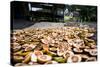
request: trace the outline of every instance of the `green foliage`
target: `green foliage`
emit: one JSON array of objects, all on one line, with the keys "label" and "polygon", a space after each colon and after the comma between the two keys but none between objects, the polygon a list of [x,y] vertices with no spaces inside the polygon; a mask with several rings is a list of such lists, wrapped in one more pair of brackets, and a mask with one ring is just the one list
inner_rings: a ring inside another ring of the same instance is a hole
[{"label": "green foliage", "polygon": [[92,21],[96,22],[97,20],[97,6],[92,6],[78,5],[69,5],[71,6],[67,5],[70,12],[75,12],[73,11],[79,12],[79,16],[77,17],[73,17],[73,19],[76,19],[77,21],[77,19],[83,22],[94,22]]}]

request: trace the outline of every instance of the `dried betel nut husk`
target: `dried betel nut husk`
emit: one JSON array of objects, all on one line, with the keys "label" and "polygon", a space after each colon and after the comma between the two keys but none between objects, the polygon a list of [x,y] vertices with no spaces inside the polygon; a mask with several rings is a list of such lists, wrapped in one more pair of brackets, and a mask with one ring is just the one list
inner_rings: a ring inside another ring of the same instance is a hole
[{"label": "dried betel nut husk", "polygon": [[97,56],[97,49],[96,48],[94,49],[84,49],[85,52],[87,52],[92,56]]},{"label": "dried betel nut husk", "polygon": [[85,60],[89,58],[89,56],[84,54],[78,54],[82,57],[81,58]]},{"label": "dried betel nut husk", "polygon": [[53,47],[48,49],[51,51],[55,51],[53,52],[57,51],[57,48]]},{"label": "dried betel nut husk", "polygon": [[24,59],[24,57],[22,56],[13,56],[13,58],[14,62],[18,62],[19,63],[23,61]]},{"label": "dried betel nut husk", "polygon": [[38,50],[34,50],[34,52],[33,52],[36,56],[43,55],[43,52]]},{"label": "dried betel nut husk", "polygon": [[97,49],[91,49],[89,52],[90,55],[93,56],[97,56]]},{"label": "dried betel nut husk", "polygon": [[96,61],[96,57],[89,57],[86,61],[86,62],[95,61]]},{"label": "dried betel nut husk", "polygon": [[76,39],[72,39],[68,40],[68,43],[74,47],[77,48],[84,48],[85,47],[84,42],[83,40],[75,38]]},{"label": "dried betel nut husk", "polygon": [[95,34],[93,33],[86,33],[85,36],[87,37],[91,37]]},{"label": "dried betel nut husk", "polygon": [[36,62],[32,62],[32,61],[27,64],[32,65],[38,65],[40,64]]},{"label": "dried betel nut husk", "polygon": [[34,62],[32,63],[37,62],[37,56],[33,53],[32,52],[31,58],[31,62]]},{"label": "dried betel nut husk", "polygon": [[86,48],[85,47],[84,52],[89,52],[90,50],[90,48]]},{"label": "dried betel nut husk", "polygon": [[37,58],[39,63],[44,63],[51,60],[53,58],[51,56],[47,55],[39,55],[41,56],[37,56],[39,57]]},{"label": "dried betel nut husk", "polygon": [[23,51],[24,50],[20,50],[18,51],[13,53],[13,55],[21,55]]},{"label": "dried betel nut husk", "polygon": [[21,49],[21,45],[18,43],[12,43],[12,47],[11,47],[13,50],[15,52]]},{"label": "dried betel nut husk", "polygon": [[58,45],[57,50],[57,55],[59,56],[63,56],[66,52],[65,47],[62,43],[62,45]]},{"label": "dried betel nut husk", "polygon": [[41,39],[41,42],[44,44],[48,44],[49,43],[47,39]]},{"label": "dried betel nut husk", "polygon": [[67,52],[63,55],[64,59],[66,59],[71,56],[75,54],[71,51],[65,51]]},{"label": "dried betel nut husk", "polygon": [[63,56],[65,53],[66,52],[62,49],[57,49],[57,55],[59,56]]},{"label": "dried betel nut husk", "polygon": [[68,56],[67,62],[72,63],[81,62],[81,60],[82,60],[80,55],[73,55],[69,57]]},{"label": "dried betel nut husk", "polygon": [[53,56],[57,56],[57,54],[58,53],[54,52],[49,51],[48,53],[47,51],[47,55]]},{"label": "dried betel nut husk", "polygon": [[76,53],[82,53],[84,51],[78,48],[73,48],[73,51]]},{"label": "dried betel nut husk", "polygon": [[65,63],[65,59],[62,57],[53,57],[54,60],[59,63]]},{"label": "dried betel nut husk", "polygon": [[31,44],[25,44],[24,46],[23,44],[24,51],[30,51],[34,49],[37,45]]},{"label": "dried betel nut husk", "polygon": [[43,51],[44,49],[47,53],[49,50],[49,45],[47,44],[42,44],[43,48]]},{"label": "dried betel nut husk", "polygon": [[27,54],[22,62],[23,63],[30,63],[28,62],[32,59],[31,58],[32,53],[28,53],[30,54]]}]

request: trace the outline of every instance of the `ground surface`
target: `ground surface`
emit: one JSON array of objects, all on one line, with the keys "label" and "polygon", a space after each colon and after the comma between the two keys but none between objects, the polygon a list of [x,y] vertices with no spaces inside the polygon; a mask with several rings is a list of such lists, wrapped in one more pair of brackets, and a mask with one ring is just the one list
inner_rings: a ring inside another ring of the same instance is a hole
[{"label": "ground surface", "polygon": [[84,23],[76,22],[64,22],[66,23],[58,22],[60,23],[56,22],[35,22],[24,20],[14,20],[12,24],[13,25],[13,29],[16,30],[24,29],[29,28],[44,28],[53,27],[57,27],[70,26],[81,26],[85,25],[86,26],[87,25],[91,27],[96,28],[97,26],[96,22],[82,22]]}]

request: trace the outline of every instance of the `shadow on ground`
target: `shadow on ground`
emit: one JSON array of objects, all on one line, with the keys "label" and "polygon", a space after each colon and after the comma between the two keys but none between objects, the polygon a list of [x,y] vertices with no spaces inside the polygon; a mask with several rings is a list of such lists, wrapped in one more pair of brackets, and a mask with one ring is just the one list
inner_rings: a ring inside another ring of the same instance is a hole
[{"label": "shadow on ground", "polygon": [[27,28],[35,24],[35,22],[24,20],[15,20],[11,23],[12,25],[12,29],[14,30]]}]

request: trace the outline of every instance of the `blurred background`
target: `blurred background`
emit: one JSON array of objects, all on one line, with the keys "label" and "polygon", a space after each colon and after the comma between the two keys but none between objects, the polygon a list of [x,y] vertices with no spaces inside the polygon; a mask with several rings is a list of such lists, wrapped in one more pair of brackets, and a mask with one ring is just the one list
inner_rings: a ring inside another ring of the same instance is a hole
[{"label": "blurred background", "polygon": [[69,25],[73,26],[82,25],[80,26],[84,25],[88,25],[92,27],[95,27],[96,29],[97,23],[97,6],[80,5],[71,5],[63,4],[49,3],[33,2],[26,2],[16,1],[12,1],[11,4],[11,23],[12,23],[11,25],[12,29],[22,29],[32,27],[30,28],[39,27],[49,27],[56,26],[54,27],[65,26]]}]

